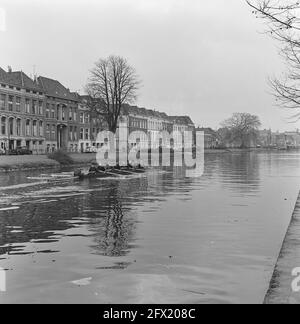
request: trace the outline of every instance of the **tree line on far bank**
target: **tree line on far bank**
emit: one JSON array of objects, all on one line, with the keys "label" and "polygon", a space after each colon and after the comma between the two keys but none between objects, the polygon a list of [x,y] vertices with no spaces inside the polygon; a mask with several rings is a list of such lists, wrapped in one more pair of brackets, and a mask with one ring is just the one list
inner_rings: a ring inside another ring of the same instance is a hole
[{"label": "tree line on far bank", "polygon": [[258,139],[259,135],[259,130],[261,126],[260,120],[258,116],[247,113],[234,113],[230,118],[221,123],[221,128],[218,130],[217,135],[221,143],[225,143],[238,145],[241,149],[252,146]]}]

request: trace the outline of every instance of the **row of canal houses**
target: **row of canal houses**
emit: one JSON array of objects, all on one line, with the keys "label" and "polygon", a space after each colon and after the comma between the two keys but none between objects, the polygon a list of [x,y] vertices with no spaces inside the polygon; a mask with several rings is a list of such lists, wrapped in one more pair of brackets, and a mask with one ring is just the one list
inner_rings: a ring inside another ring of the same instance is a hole
[{"label": "row of canal houses", "polygon": [[[274,132],[270,129],[259,130],[256,137],[250,138],[249,142],[248,147],[252,147],[271,148],[283,150],[287,149],[300,148],[300,131],[298,130],[286,132]],[[227,142],[221,139],[223,138],[222,133],[223,129],[215,130],[208,128],[196,128],[196,131],[203,132],[204,134],[204,145],[206,149],[229,148],[240,148],[241,143],[239,139],[233,142]]]},{"label": "row of canal houses", "polygon": [[[0,67],[0,153],[20,147],[27,147],[36,154],[42,154],[54,151],[58,149],[63,149],[73,152],[84,152],[89,151],[91,147],[100,147],[102,143],[97,142],[97,134],[101,131],[106,129],[106,123],[91,113],[87,105],[88,100],[87,96],[82,96],[77,93],[72,92],[58,81],[44,76],[35,77],[34,80],[21,71],[13,71],[10,66],[7,72]],[[146,145],[148,138],[154,140],[160,131],[172,132],[177,131],[181,132],[194,130],[194,124],[189,116],[169,116],[164,113],[153,110],[125,105],[119,121],[119,127],[125,129],[129,135],[132,131],[143,131],[146,137],[139,140]]]},{"label": "row of canal houses", "polygon": [[296,131],[282,132],[272,132],[272,130],[265,130],[267,129],[259,131],[258,145],[262,147],[269,148],[287,149],[292,148],[300,148],[300,132],[298,128]]}]

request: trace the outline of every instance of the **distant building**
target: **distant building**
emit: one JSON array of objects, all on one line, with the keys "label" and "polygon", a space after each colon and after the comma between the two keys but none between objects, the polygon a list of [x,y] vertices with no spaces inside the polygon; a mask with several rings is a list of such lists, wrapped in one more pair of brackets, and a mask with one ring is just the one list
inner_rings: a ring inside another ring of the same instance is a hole
[{"label": "distant building", "polygon": [[45,139],[44,128],[45,118],[44,114],[45,102],[45,95],[43,89],[33,80],[27,76],[24,72],[20,71],[13,72],[11,68],[7,72],[0,68],[0,120],[1,124],[0,135],[0,148],[2,152],[14,149],[21,146],[25,146],[37,154],[43,153],[45,149]]},{"label": "distant building", "polygon": [[[98,142],[98,133],[103,130],[108,130],[108,124],[104,117],[93,111],[89,105],[91,97],[72,92],[57,80],[42,76],[32,79],[21,71],[14,71],[10,68],[6,71],[0,67],[0,147],[1,153],[7,152],[21,146],[25,146],[36,154],[43,154],[52,152],[58,149],[62,149],[71,152],[87,152],[93,147],[97,148],[105,144]],[[161,143],[161,131],[170,134],[175,131],[179,141],[183,138],[185,131],[194,131],[194,124],[189,116],[169,116],[165,113],[129,105],[123,105],[118,123],[118,132],[126,137],[126,143],[122,143],[123,147],[128,144],[128,137],[132,132],[141,131],[141,137],[130,141],[129,147],[134,147],[139,143],[143,149],[148,149],[150,144],[153,149],[167,143]],[[186,145],[193,145],[192,137],[187,140]]]},{"label": "distant building", "polygon": [[41,76],[36,79],[38,84],[45,94],[46,98],[46,113],[45,117],[46,125],[46,151],[49,152],[58,149],[62,149],[70,151],[77,151],[78,143],[78,98],[59,82],[59,81]]},{"label": "distant building", "polygon": [[129,147],[131,148],[139,144],[142,149],[148,149],[147,123],[147,114],[146,109],[140,108],[139,108],[135,106],[124,105],[123,110],[123,118],[127,117],[128,135],[130,136],[131,133],[136,132],[141,132],[141,136],[140,138],[136,138],[136,140],[129,140]]},{"label": "distant building", "polygon": [[185,134],[189,134],[191,135],[188,139],[188,141],[184,140],[184,146],[187,147],[192,147],[194,143],[194,138],[195,126],[193,122],[189,116],[171,116],[170,119],[172,121],[173,125],[174,140],[176,143],[180,143],[181,137],[185,138]]},{"label": "distant building", "polygon": [[263,130],[259,132],[258,145],[265,148],[276,148],[281,149],[296,148],[300,148],[300,134],[299,130],[292,132],[273,132],[270,130]]},{"label": "distant building", "polygon": [[[170,135],[174,132],[178,132],[177,135],[183,138],[185,131],[189,131],[194,132],[195,127],[190,117],[186,116],[169,116],[164,113],[134,106],[124,105],[122,112],[123,122],[122,124],[124,128],[124,119],[127,119],[128,134],[138,131],[142,132],[143,136],[138,141],[142,149],[148,149],[150,145],[151,149],[156,149],[160,146],[170,146],[170,143],[162,143],[161,135],[164,131]],[[138,143],[130,141],[129,146],[133,147]],[[193,145],[192,137],[186,145]],[[180,141],[179,138],[174,140]]]},{"label": "distant building", "polygon": [[293,132],[285,132],[285,134],[286,144],[288,148],[300,148],[300,133],[298,129],[297,131]]},{"label": "distant building", "polygon": [[217,132],[210,128],[198,128],[200,127],[196,128],[196,131],[203,132],[204,132],[204,145],[205,149],[215,149],[219,147],[219,141]]}]

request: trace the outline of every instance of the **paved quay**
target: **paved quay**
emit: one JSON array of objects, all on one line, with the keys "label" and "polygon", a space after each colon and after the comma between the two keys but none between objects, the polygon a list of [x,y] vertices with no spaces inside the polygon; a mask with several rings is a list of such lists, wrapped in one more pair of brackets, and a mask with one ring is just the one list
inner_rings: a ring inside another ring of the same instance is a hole
[{"label": "paved quay", "polygon": [[[274,272],[273,277],[271,281],[270,288],[265,298],[265,304],[300,304],[300,292],[293,291],[292,286],[293,281],[296,287],[298,286],[300,291],[300,192],[298,197],[290,225],[287,232]],[[295,268],[299,268],[298,275],[299,279],[296,283],[297,278],[293,272]]]},{"label": "paved quay", "polygon": [[[0,156],[0,172],[14,170],[36,169],[53,168],[60,167],[59,163],[55,161],[50,159],[45,155],[25,155],[23,156]],[[73,160],[75,165],[78,164],[88,164],[92,162],[92,161],[96,161],[96,154],[70,154]]]}]

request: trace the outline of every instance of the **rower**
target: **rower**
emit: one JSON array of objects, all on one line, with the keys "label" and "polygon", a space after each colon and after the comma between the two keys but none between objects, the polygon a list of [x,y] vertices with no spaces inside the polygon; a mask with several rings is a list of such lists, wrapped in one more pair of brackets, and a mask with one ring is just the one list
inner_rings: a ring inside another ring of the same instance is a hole
[{"label": "rower", "polygon": [[114,169],[119,170],[121,170],[120,164],[118,162],[115,167],[114,168]]},{"label": "rower", "polygon": [[108,165],[110,164],[106,164],[105,168],[105,172],[109,172],[113,169]]},{"label": "rower", "polygon": [[105,167],[104,167],[101,165],[100,164],[97,168],[97,172],[105,172],[106,171]]},{"label": "rower", "polygon": [[82,175],[82,170],[80,169],[76,169],[74,172],[74,176],[77,177],[81,177]]},{"label": "rower", "polygon": [[89,168],[89,173],[96,173],[97,171],[97,167],[95,163],[92,163],[90,169]]}]

